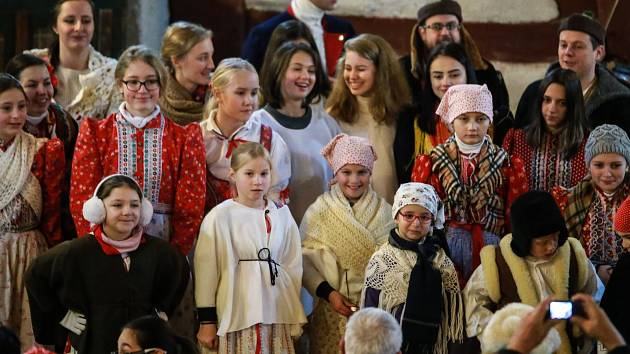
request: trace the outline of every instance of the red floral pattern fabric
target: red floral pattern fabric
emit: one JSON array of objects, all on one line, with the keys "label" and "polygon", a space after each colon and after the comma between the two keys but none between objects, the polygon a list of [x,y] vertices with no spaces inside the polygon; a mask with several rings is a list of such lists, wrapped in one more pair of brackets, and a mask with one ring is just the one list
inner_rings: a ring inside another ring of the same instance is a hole
[{"label": "red floral pattern fabric", "polygon": [[[92,196],[97,184],[105,176],[121,172],[119,166],[133,166],[133,171],[128,171],[144,190],[145,180],[159,182],[156,193],[158,207],[163,206],[171,210],[171,219],[170,242],[184,254],[188,254],[198,233],[203,216],[206,184],[204,146],[199,125],[195,123],[182,127],[160,114],[144,127],[127,137],[132,144],[124,146],[130,149],[136,161],[127,161],[129,153],[119,153],[118,124],[124,124],[117,121],[117,114],[113,114],[104,120],[85,119],[80,128],[73,161],[70,200],[72,214],[79,235],[89,234],[89,224],[82,216],[83,203]],[[162,129],[161,152],[150,149],[144,149],[145,144],[157,142],[145,141],[150,134],[144,134],[147,129]],[[155,166],[155,159],[161,155],[159,169],[152,169],[154,176],[145,176],[144,166]]]},{"label": "red floral pattern fabric", "polygon": [[46,238],[47,244],[51,247],[57,244],[63,240],[61,229],[61,196],[66,167],[63,144],[59,139],[55,138],[46,142],[43,146],[39,148],[35,156],[31,170],[33,174],[38,180],[41,186],[43,203],[42,214],[40,225],[40,230]]}]

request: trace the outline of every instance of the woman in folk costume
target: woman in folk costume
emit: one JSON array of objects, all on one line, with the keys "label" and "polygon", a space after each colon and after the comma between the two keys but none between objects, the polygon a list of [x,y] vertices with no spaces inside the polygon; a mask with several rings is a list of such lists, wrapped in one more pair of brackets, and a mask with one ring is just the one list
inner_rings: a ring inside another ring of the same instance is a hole
[{"label": "woman in folk costume", "polygon": [[[476,337],[483,342],[485,338],[492,339],[493,335],[486,335],[484,332],[494,313],[510,303],[522,303],[533,306],[551,296],[560,301],[567,301],[574,295],[580,292],[594,297],[601,285],[579,241],[567,236],[567,228],[561,213],[550,193],[543,191],[527,191],[513,202],[511,217],[512,233],[503,237],[498,245],[487,245],[481,252],[481,265],[477,267],[464,289],[466,320],[466,333],[468,337]],[[588,347],[590,343],[579,340],[568,321],[563,321],[557,328],[560,334],[561,342],[560,349],[556,353],[568,354],[577,351],[578,347]]]},{"label": "woman in folk costume", "polygon": [[390,216],[391,206],[371,188],[370,182],[376,156],[372,146],[367,139],[341,134],[335,137],[322,151],[322,155],[327,159],[334,173],[331,190],[323,194],[307,209],[299,229],[303,237],[302,248],[304,259],[304,286],[316,299],[309,333],[311,354],[337,352],[337,346],[344,332],[347,319],[357,308],[363,286],[366,265],[377,248],[386,241],[389,231],[395,226]]},{"label": "woman in folk costume", "polygon": [[26,275],[26,283],[33,316],[33,325],[37,341],[43,344],[52,344],[68,353],[108,354],[117,349],[117,340],[121,327],[134,318],[151,314],[163,317],[170,316],[181,300],[189,280],[189,268],[186,259],[180,252],[165,241],[145,234],[144,227],[151,221],[152,203],[145,198],[139,185],[133,178],[120,174],[105,177],[96,187],[91,198],[84,203],[83,214],[85,219],[93,225],[92,232],[77,239],[58,245],[34,260]]},{"label": "woman in folk costume", "polygon": [[584,163],[584,147],[588,134],[588,125],[586,121],[582,91],[579,78],[573,71],[559,68],[548,74],[541,82],[536,102],[536,109],[530,110],[535,113],[529,126],[521,129],[511,128],[508,132],[503,142],[503,147],[512,158],[519,157],[524,164],[530,190],[538,190],[551,191],[553,187],[558,186],[569,188],[577,184],[586,175],[587,169]]},{"label": "woman in folk costume", "polygon": [[403,335],[402,353],[448,353],[450,344],[463,341],[464,318],[463,305],[455,267],[448,256],[448,250],[444,237],[444,211],[443,206],[433,187],[427,184],[410,182],[400,186],[394,198],[392,217],[396,225],[390,232],[388,241],[375,252],[367,266],[361,307],[379,307],[393,314],[401,324]]},{"label": "woman in folk costume", "polygon": [[69,210],[69,195],[71,168],[71,163],[78,133],[78,124],[70,114],[58,104],[52,101],[54,90],[51,77],[45,61],[30,54],[19,54],[11,59],[6,66],[6,72],[21,81],[28,99],[27,108],[27,119],[23,129],[37,138],[59,138],[63,143],[66,163],[66,169],[62,186],[61,203],[61,225],[62,235],[65,240],[76,238],[76,229]]},{"label": "woman in folk costume", "polygon": [[451,258],[458,270],[460,283],[463,287],[473,271],[480,263],[479,252],[485,244],[497,244],[500,238],[509,227],[508,221],[510,205],[515,198],[526,190],[527,182],[522,161],[518,158],[510,159],[505,151],[492,143],[487,134],[493,115],[492,95],[485,85],[457,85],[449,88],[437,110],[437,114],[452,127],[454,134],[444,143],[433,149],[429,155],[423,155],[416,160],[412,176],[412,181],[428,183],[434,186],[445,205],[446,224],[446,236],[451,254]]},{"label": "woman in folk costume", "polygon": [[255,69],[251,64],[241,58],[228,58],[221,61],[213,74],[211,83],[213,95],[207,106],[207,119],[201,123],[205,152],[207,170],[207,180],[206,211],[222,202],[235,196],[235,192],[229,180],[230,163],[234,148],[245,142],[257,142],[261,144],[269,151],[272,163],[271,187],[268,196],[271,200],[283,203],[288,200],[288,185],[291,172],[290,154],[286,145],[280,134],[275,133],[270,126],[263,124],[259,115],[251,116],[258,106],[259,79]]},{"label": "woman in folk costume", "polygon": [[50,246],[54,245],[62,240],[60,225],[60,194],[64,176],[65,164],[63,145],[59,139],[36,138],[22,130],[27,118],[27,97],[18,80],[8,74],[0,74],[0,285],[0,323],[8,327],[17,334],[21,341],[23,350],[32,346],[34,342],[26,291],[24,291],[24,274],[31,261]]},{"label": "woman in folk costume", "polygon": [[193,122],[200,122],[203,118],[203,107],[210,95],[210,74],[214,67],[213,55],[214,50],[211,31],[197,24],[184,21],[179,21],[170,25],[166,30],[162,39],[161,56],[169,74],[164,90],[164,94],[160,96],[160,106],[168,118],[181,125],[186,125]]},{"label": "woman in folk costume", "polygon": [[614,125],[602,125],[595,128],[590,134],[585,147],[585,162],[590,173],[572,189],[554,188],[554,195],[564,214],[570,236],[579,239],[584,247],[587,255],[596,268],[599,276],[606,284],[611,272],[623,250],[621,238],[613,232],[613,217],[617,209],[630,194],[630,140],[627,134],[620,128]]},{"label": "woman in folk costume", "polygon": [[53,9],[53,30],[58,36],[50,48],[29,50],[30,53],[48,61],[55,86],[55,101],[67,110],[75,119],[80,120],[87,117],[98,119],[103,119],[116,110],[122,99],[115,84],[114,71],[117,64],[115,59],[104,56],[90,45],[95,29],[94,20],[95,6],[91,0],[58,0]]},{"label": "woman in folk costume", "polygon": [[145,46],[132,46],[122,53],[116,69],[117,88],[123,92],[124,101],[120,106],[118,112],[101,121],[89,119],[81,125],[72,166],[72,176],[70,198],[71,210],[79,236],[89,233],[90,225],[82,216],[82,207],[102,177],[116,172],[135,178],[143,189],[143,193],[153,206],[154,213],[150,224],[145,227],[145,233],[168,240],[184,254],[188,254],[196,237],[203,215],[203,204],[205,189],[205,176],[202,139],[199,126],[195,124],[184,127],[175,124],[162,114],[158,102],[166,77],[162,62]]},{"label": "woman in folk costume", "polygon": [[265,197],[270,188],[273,165],[268,152],[262,145],[254,142],[247,142],[238,146],[233,153],[229,175],[236,187],[237,195],[213,208],[204,218],[195,252],[195,295],[200,326],[197,338],[205,352],[218,348],[219,354],[247,353],[294,354],[293,338],[297,338],[306,319],[300,301],[300,292],[302,277],[302,259],[299,230],[287,206],[280,206]]}]

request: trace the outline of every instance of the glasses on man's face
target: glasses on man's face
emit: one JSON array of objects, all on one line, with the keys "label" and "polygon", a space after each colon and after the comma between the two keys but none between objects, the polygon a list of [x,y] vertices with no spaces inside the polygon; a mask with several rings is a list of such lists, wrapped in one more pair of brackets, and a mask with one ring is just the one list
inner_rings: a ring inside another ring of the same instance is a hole
[{"label": "glasses on man's face", "polygon": [[412,223],[416,220],[417,220],[424,224],[431,222],[434,218],[429,214],[427,214],[415,215],[411,213],[402,213],[400,214],[405,222]]},{"label": "glasses on man's face", "polygon": [[421,26],[426,29],[431,29],[437,32],[441,32],[445,27],[448,31],[453,31],[460,28],[460,24],[456,22],[452,21],[452,22],[445,23],[441,23],[437,22],[430,25]]},{"label": "glasses on man's face", "polygon": [[133,79],[131,80],[122,80],[122,81],[125,85],[129,91],[135,92],[139,91],[142,86],[144,86],[146,90],[150,91],[158,89],[160,85],[160,81],[157,79],[150,79],[143,81]]},{"label": "glasses on man's face", "polygon": [[[155,352],[160,349],[158,348],[147,348],[149,349],[144,349],[137,351],[132,352],[122,351],[114,351],[109,354],[150,354]],[[167,354],[166,350],[162,352],[165,354]]]}]

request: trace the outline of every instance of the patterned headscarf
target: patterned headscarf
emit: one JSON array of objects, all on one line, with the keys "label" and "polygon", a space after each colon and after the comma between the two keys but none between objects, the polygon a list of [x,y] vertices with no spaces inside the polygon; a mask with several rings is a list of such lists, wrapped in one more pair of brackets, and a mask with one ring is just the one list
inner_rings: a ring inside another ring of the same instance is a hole
[{"label": "patterned headscarf", "polygon": [[418,205],[423,207],[429,211],[435,218],[435,223],[434,227],[438,229],[443,229],[445,220],[444,207],[433,186],[423,183],[411,182],[400,185],[400,186],[395,195],[392,207],[392,218],[395,219],[400,209],[408,205]]},{"label": "patterned headscarf", "polygon": [[493,117],[493,110],[492,95],[486,85],[463,84],[451,86],[444,95],[435,113],[440,116],[443,121],[448,124],[452,123],[456,117],[462,114],[472,112],[477,112],[482,113],[488,117],[492,123]]},{"label": "patterned headscarf", "polygon": [[372,172],[374,163],[377,157],[373,147],[367,139],[354,136],[350,136],[346,134],[339,134],[332,139],[320,152],[327,160],[335,174],[344,166],[348,164],[355,164],[363,166]]}]

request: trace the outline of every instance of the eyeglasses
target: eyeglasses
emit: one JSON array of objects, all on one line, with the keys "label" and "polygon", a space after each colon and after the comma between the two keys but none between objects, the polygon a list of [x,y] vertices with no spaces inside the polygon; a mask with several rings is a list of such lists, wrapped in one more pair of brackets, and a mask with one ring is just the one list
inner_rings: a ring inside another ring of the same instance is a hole
[{"label": "eyeglasses", "polygon": [[420,221],[420,222],[425,224],[431,222],[434,218],[429,214],[416,215],[409,213],[402,213],[400,214],[405,222],[412,223],[416,220]]},{"label": "eyeglasses", "polygon": [[[150,348],[146,349],[143,349],[138,351],[132,352],[114,351],[109,354],[149,354],[153,353],[158,350],[160,350],[160,348]],[[163,353],[167,353],[165,350]]]},{"label": "eyeglasses", "polygon": [[458,23],[453,21],[454,22],[442,23],[434,23],[430,25],[421,26],[423,27],[421,28],[430,29],[431,29],[437,32],[441,32],[445,27],[448,31],[453,31],[460,28],[462,26]]},{"label": "eyeglasses", "polygon": [[143,86],[149,91],[155,90],[159,88],[160,86],[160,81],[157,79],[149,79],[144,81],[136,80],[126,80],[128,81],[122,80],[122,81],[125,85],[129,91],[135,92],[139,91],[142,86]]}]

